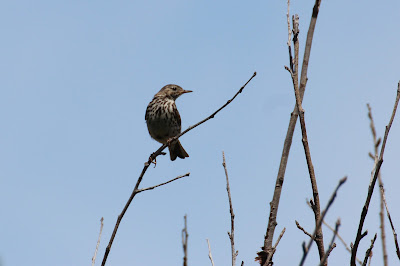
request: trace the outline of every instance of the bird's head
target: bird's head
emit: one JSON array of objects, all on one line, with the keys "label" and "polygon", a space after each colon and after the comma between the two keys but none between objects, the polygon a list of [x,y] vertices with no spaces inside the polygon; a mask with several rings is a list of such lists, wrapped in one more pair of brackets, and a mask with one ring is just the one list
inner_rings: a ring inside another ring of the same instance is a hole
[{"label": "bird's head", "polygon": [[180,86],[172,84],[169,84],[165,86],[155,95],[158,96],[163,96],[174,99],[175,101],[181,94],[192,92],[191,90],[185,90],[180,87]]}]

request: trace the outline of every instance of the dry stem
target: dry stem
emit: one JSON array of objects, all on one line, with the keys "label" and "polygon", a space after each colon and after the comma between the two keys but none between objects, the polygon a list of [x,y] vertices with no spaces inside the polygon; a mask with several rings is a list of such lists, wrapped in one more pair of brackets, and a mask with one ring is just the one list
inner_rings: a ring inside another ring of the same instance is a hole
[{"label": "dry stem", "polygon": [[[313,237],[310,239],[306,248],[303,248],[303,256],[299,265],[303,265],[310,249],[313,242],[313,239],[315,239],[317,233],[320,228],[326,214],[333,202],[336,197],[338,191],[341,186],[346,182],[347,178],[348,177],[343,177],[339,182],[335,190],[331,196],[329,200],[327,205],[321,214],[321,216],[319,220],[316,224],[316,227],[312,235]],[[323,257],[322,255],[322,257],[321,260]]]},{"label": "dry stem", "polygon": [[[270,203],[270,211],[267,229],[264,240],[264,245],[261,252],[258,252],[257,261],[258,259],[261,265],[265,265],[265,262],[269,255],[273,250],[273,239],[275,230],[277,223],[276,219],[283,185],[286,168],[293,137],[294,130],[296,125],[298,114],[296,104],[291,115],[284,143],[279,167],[273,197]],[[314,32],[321,2],[321,0],[316,0],[314,5],[307,36],[303,59],[300,81],[300,99],[303,99],[307,81],[307,74]],[[289,26],[288,34],[290,39],[291,30]],[[290,55],[290,62],[292,67],[292,60]],[[291,53],[291,49],[289,47],[289,53]]]},{"label": "dry stem", "polygon": [[398,242],[397,238],[397,234],[394,227],[389,210],[387,204],[385,195],[383,186],[381,186],[380,189],[383,196],[384,205],[385,205],[388,218],[391,226],[394,239],[396,251],[396,253],[399,259],[400,259],[400,251]]},{"label": "dry stem", "polygon": [[187,255],[188,237],[189,235],[187,231],[187,215],[185,215],[184,218],[184,229],[182,229],[182,245],[184,254],[183,261],[183,266],[187,266]]},{"label": "dry stem", "polygon": [[214,266],[214,262],[212,257],[211,248],[209,240],[210,239],[206,239],[207,241],[209,253],[208,254],[209,258],[211,262],[212,266]]},{"label": "dry stem", "polygon": [[231,250],[232,262],[232,266],[235,266],[236,264],[236,259],[238,255],[238,251],[235,249],[234,238],[234,221],[235,215],[233,209],[231,195],[229,181],[229,179],[226,164],[224,152],[222,152],[223,158],[223,162],[222,164],[224,168],[226,179],[227,186],[226,187],[227,192],[228,196],[230,209],[231,223],[231,232],[228,232],[228,234],[231,244]]},{"label": "dry stem", "polygon": [[336,222],[334,231],[333,232],[332,240],[331,241],[328,247],[328,250],[326,251],[324,256],[320,262],[320,266],[324,265],[328,258],[332,250],[336,247],[336,243],[334,243],[335,239],[338,234],[338,231],[341,224],[340,221],[340,219],[339,218]]},{"label": "dry stem", "polygon": [[[336,232],[336,234],[339,239],[345,247],[345,248],[351,255],[351,250],[348,246],[347,244],[338,232]],[[323,224],[327,226],[332,232],[335,232],[335,229],[330,226],[329,224],[324,221],[323,220]],[[361,265],[362,265],[362,261],[357,258],[356,257],[357,262]],[[310,204],[309,206],[311,207]]]},{"label": "dry stem", "polygon": [[94,256],[92,258],[92,266],[96,265],[95,264],[95,262],[99,246],[101,238],[102,230],[103,230],[103,226],[104,224],[103,223],[104,219],[103,216],[100,220],[101,224],[100,226],[100,230],[98,239],[95,250]]},{"label": "dry stem", "polygon": [[[383,198],[384,196],[382,190],[380,190],[380,213],[379,211],[380,222],[381,236],[382,248],[383,260],[384,266],[388,266],[388,258],[386,244],[385,222],[384,221],[384,207]],[[377,139],[376,131],[372,114],[371,108],[369,104],[367,104],[368,112],[368,116],[370,120],[370,127],[373,138],[374,154],[374,155],[370,157],[374,160],[378,157],[378,150],[381,140],[381,138]],[[378,175],[378,182],[380,187],[383,187],[383,182],[380,172]]]},{"label": "dry stem", "polygon": [[302,141],[306,158],[313,193],[313,197],[314,201],[312,205],[314,214],[316,227],[316,231],[315,238],[313,238],[317,244],[320,258],[321,261],[325,254],[323,240],[323,235],[322,228],[316,225],[320,222],[321,216],[319,195],[315,173],[314,168],[311,157],[311,154],[308,142],[307,132],[306,127],[304,114],[304,110],[301,103],[300,93],[298,83],[298,76],[297,72],[298,66],[298,35],[299,31],[298,26],[298,17],[296,14],[293,18],[293,41],[295,49],[295,59],[294,69],[289,69],[287,66],[286,68],[290,73],[292,78],[296,100],[296,103],[299,115],[302,135]]},{"label": "dry stem", "polygon": [[301,231],[312,239],[314,237],[302,227],[296,219],[295,221],[296,225],[299,230],[301,230]]},{"label": "dry stem", "polygon": [[[285,226],[278,237],[278,238],[275,244],[272,249],[272,252],[269,254],[268,255],[265,265],[269,265],[270,261],[271,261],[272,257],[274,254],[278,245],[286,230]],[[242,263],[243,265],[243,262]]]},{"label": "dry stem", "polygon": [[367,263],[369,258],[372,258],[372,250],[374,246],[374,242],[376,241],[377,235],[378,234],[375,234],[373,239],[371,240],[371,244],[369,248],[366,252],[364,260],[362,266],[366,266]]},{"label": "dry stem", "polygon": [[368,190],[366,201],[362,210],[360,221],[353,247],[352,252],[350,264],[352,266],[356,266],[355,259],[356,255],[359,244],[363,236],[362,231],[366,216],[376,182],[381,166],[383,162],[383,157],[384,153],[389,132],[395,116],[398,104],[400,97],[400,83],[399,81],[397,90],[397,94],[394,106],[391,117],[389,123],[386,127],[382,145],[380,152],[379,158],[374,166],[373,171],[373,177],[370,183]]}]

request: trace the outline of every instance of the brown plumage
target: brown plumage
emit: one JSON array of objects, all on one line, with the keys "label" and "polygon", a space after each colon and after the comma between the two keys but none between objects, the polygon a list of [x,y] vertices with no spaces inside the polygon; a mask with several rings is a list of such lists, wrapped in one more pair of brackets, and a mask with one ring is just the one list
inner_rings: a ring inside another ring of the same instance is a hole
[{"label": "brown plumage", "polygon": [[[155,95],[153,99],[148,105],[146,111],[145,118],[150,136],[157,141],[165,145],[169,139],[177,135],[181,132],[181,120],[180,115],[175,104],[175,100],[182,94],[192,92],[189,90],[183,90],[179,85],[170,84],[165,86]],[[173,162],[178,157],[183,159],[189,156],[182,146],[179,140],[177,140],[169,144],[170,157]]]}]

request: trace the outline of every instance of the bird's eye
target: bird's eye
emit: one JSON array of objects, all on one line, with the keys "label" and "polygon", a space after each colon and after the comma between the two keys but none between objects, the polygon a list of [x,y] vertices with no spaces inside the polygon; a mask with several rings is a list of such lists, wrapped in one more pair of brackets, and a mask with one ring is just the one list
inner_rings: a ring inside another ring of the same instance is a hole
[{"label": "bird's eye", "polygon": [[172,90],[175,91],[178,89],[175,87],[173,87]]}]

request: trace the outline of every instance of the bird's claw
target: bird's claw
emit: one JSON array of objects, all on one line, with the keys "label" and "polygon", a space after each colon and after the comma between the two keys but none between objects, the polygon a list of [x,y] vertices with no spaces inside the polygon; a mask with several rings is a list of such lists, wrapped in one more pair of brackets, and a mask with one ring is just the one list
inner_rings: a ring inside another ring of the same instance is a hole
[{"label": "bird's claw", "polygon": [[154,164],[154,168],[155,168],[157,163],[156,158],[155,156],[153,160],[154,152],[149,158],[148,163],[147,161],[148,165],[150,161],[150,164]]},{"label": "bird's claw", "polygon": [[[154,168],[155,168],[157,163],[156,158],[156,156],[154,156],[154,153],[152,153],[148,160],[149,161],[145,163],[148,165],[151,164],[154,164]],[[164,152],[160,152],[160,155],[166,155],[166,153]]]}]

